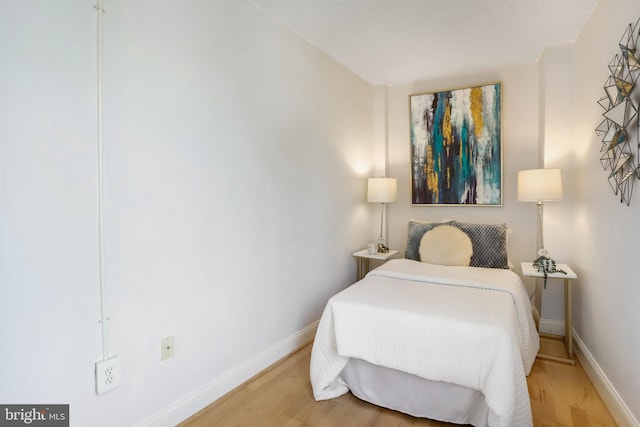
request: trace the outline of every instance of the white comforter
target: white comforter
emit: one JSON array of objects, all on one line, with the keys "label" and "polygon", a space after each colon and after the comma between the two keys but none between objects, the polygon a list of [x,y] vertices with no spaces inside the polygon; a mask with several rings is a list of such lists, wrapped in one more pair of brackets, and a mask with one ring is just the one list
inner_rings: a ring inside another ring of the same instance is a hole
[{"label": "white comforter", "polygon": [[531,410],[525,375],[529,373],[539,346],[539,339],[531,314],[529,298],[520,277],[508,270],[438,266],[404,259],[390,261],[369,273],[365,278],[330,299],[321,318],[312,352],[310,374],[315,400],[332,399],[349,391],[340,378],[340,373],[350,358],[358,358],[377,365],[402,371],[427,379],[452,383],[479,390],[484,394],[489,411],[489,426],[532,426]]}]

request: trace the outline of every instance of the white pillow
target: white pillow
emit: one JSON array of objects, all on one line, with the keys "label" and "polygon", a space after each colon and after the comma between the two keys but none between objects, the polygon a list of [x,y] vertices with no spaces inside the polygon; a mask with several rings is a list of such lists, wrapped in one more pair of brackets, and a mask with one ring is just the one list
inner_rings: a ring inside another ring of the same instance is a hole
[{"label": "white pillow", "polygon": [[440,265],[451,266],[469,266],[473,252],[473,247],[470,237],[463,231],[456,227],[448,225],[441,225],[427,232],[422,236],[419,249],[420,259],[423,262]]}]

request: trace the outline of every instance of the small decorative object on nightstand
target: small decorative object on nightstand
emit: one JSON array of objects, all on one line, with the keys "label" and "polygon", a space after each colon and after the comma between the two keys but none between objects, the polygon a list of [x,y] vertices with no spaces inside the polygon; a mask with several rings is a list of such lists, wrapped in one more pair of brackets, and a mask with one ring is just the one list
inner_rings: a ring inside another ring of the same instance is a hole
[{"label": "small decorative object on nightstand", "polygon": [[357,269],[357,279],[360,280],[368,273],[370,260],[374,260],[381,261],[383,263],[396,256],[400,252],[397,250],[389,250],[383,253],[370,254],[367,249],[363,249],[352,254],[357,260],[358,264]]},{"label": "small decorative object on nightstand", "polygon": [[564,279],[564,294],[565,328],[565,333],[564,337],[550,334],[540,333],[541,337],[556,339],[562,339],[564,342],[568,358],[539,353],[537,357],[544,359],[548,359],[571,364],[575,364],[573,357],[572,319],[571,280],[577,279],[576,273],[566,264],[556,264],[557,268],[565,273],[551,273],[545,274],[541,272],[530,262],[522,262],[521,267],[523,276],[540,278],[551,279]]},{"label": "small decorative object on nightstand", "polygon": [[544,278],[544,288],[547,289],[548,275],[551,274],[563,274],[567,275],[565,271],[557,267],[556,261],[552,259],[541,254],[531,265],[539,272],[543,274]]}]

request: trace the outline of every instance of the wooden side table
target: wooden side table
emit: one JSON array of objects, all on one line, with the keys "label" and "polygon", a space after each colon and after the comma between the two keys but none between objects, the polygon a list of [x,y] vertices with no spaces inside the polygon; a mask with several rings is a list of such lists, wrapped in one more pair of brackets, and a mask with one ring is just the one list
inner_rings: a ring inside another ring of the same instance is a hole
[{"label": "wooden side table", "polygon": [[[548,274],[548,279],[564,279],[564,300],[565,322],[565,333],[564,337],[556,335],[542,333],[538,334],[543,337],[563,340],[568,354],[568,358],[538,353],[537,357],[572,364],[576,364],[573,355],[572,319],[571,281],[578,278],[576,274],[567,264],[556,263],[556,268],[565,271],[567,274],[557,273]],[[523,276],[540,278],[544,278],[544,274],[536,269],[531,262],[522,262],[521,267]]]},{"label": "wooden side table", "polygon": [[368,249],[363,249],[352,254],[357,260],[358,263],[357,268],[357,276],[359,281],[368,273],[369,269],[370,260],[375,260],[382,261],[383,263],[390,259],[395,257],[399,252],[398,250],[389,250],[389,252],[383,253],[369,254]]}]

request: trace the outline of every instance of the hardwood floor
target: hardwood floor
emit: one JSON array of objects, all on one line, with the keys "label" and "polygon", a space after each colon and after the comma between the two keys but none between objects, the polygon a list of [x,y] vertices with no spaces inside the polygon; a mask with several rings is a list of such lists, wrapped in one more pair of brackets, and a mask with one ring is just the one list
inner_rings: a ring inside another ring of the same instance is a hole
[{"label": "hardwood floor", "polygon": [[[290,356],[213,403],[182,423],[181,427],[238,426],[258,427],[263,426],[291,427],[298,426],[328,427],[389,426],[451,426],[455,425],[426,419],[415,418],[398,412],[378,407],[360,400],[349,393],[333,400],[317,402],[313,399],[309,377],[311,343]],[[573,366],[557,362],[537,359],[527,380],[535,427],[609,427],[615,424],[579,363]],[[543,347],[553,351],[554,343],[544,343]]]}]

